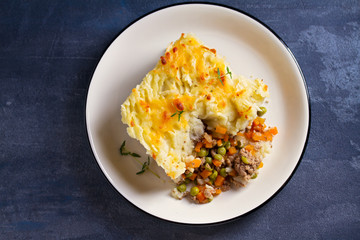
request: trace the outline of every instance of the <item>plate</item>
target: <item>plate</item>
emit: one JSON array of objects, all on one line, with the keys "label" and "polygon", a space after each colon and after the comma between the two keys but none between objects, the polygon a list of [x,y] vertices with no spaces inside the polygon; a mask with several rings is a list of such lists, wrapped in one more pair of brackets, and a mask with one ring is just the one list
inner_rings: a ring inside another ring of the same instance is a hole
[{"label": "plate", "polygon": [[[94,73],[89,87],[86,108],[86,120],[89,139],[95,157],[103,172],[111,183],[123,197],[142,210],[156,217],[177,223],[198,224],[211,224],[231,220],[250,212],[267,202],[287,183],[298,165],[306,145],[310,119],[308,93],[303,75],[292,53],[282,41],[265,25],[243,12],[223,6],[210,4],[182,4],[168,7],[155,11],[141,18],[130,25],[112,42],[100,60]],[[126,131],[126,127],[121,121],[120,107],[132,90],[156,64],[170,42],[177,40],[182,33],[193,33],[208,46],[216,49],[218,54],[225,57],[234,72],[243,76],[262,78],[269,87],[271,98],[268,108],[267,119],[268,125],[277,126],[279,133],[274,139],[272,152],[264,161],[264,166],[260,171],[259,177],[243,188],[226,192],[218,196],[209,204],[197,205],[185,200],[176,200],[169,195],[174,184],[155,163],[151,162],[150,167],[160,178],[148,171],[141,175],[135,175],[147,159],[144,148],[135,140],[130,138]],[[141,154],[140,164],[135,158],[119,155],[119,148],[126,139],[126,148]]]}]

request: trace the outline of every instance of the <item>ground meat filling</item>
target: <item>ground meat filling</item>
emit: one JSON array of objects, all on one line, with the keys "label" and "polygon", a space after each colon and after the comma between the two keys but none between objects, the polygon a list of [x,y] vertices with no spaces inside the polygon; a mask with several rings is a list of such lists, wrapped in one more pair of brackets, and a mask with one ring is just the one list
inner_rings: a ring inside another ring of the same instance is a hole
[{"label": "ground meat filling", "polygon": [[[205,132],[203,136],[195,145],[206,145],[208,149],[200,148],[200,151],[196,151],[195,155],[200,162],[200,166],[192,171],[186,170],[184,174],[184,179],[180,182],[179,186],[183,184],[188,184],[191,180],[196,185],[204,199],[211,201],[216,194],[230,190],[232,186],[237,187],[244,186],[257,172],[261,160],[257,158],[241,144],[241,142],[236,140],[236,137],[214,138],[212,132]],[[203,199],[198,197],[198,192],[192,189],[181,194],[180,193],[178,198],[182,198],[186,197],[190,200],[196,203],[203,203]]]},{"label": "ground meat filling", "polygon": [[[232,162],[232,165],[235,170],[244,180],[249,181],[253,175],[255,173],[256,173],[261,161],[260,159],[253,156],[250,152],[243,148],[242,150],[241,148],[239,155],[236,156]],[[245,164],[241,159],[242,156],[247,158],[248,164]]]},{"label": "ground meat filling", "polygon": [[183,175],[177,187],[173,192],[173,196],[179,199],[186,197],[190,200],[196,203],[206,203],[212,201],[213,197],[232,188],[244,187],[251,179],[255,179],[258,173],[258,169],[262,167],[262,159],[264,155],[259,153],[263,151],[264,146],[271,146],[272,136],[277,133],[277,129],[269,130],[265,129],[264,119],[258,118],[258,124],[254,124],[243,132],[240,132],[234,136],[229,136],[226,131],[220,128],[210,130],[205,128],[204,135],[195,141],[194,159],[186,164],[188,168]]}]

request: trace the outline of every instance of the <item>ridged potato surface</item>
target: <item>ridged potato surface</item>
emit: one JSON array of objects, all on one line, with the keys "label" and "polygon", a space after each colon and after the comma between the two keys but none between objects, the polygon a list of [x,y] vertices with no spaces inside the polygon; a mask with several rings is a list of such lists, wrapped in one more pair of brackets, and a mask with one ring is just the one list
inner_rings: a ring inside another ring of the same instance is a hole
[{"label": "ridged potato surface", "polygon": [[234,73],[222,57],[218,56],[217,51],[206,46],[192,34],[182,34],[178,40],[168,46],[164,55],[159,60],[154,69],[147,73],[141,83],[134,88],[121,107],[122,121],[128,125],[127,131],[130,136],[138,140],[146,149],[148,154],[154,158],[158,165],[162,167],[171,179],[176,180],[186,169],[186,163],[193,159],[194,151],[194,141],[203,135],[205,126],[210,130],[220,126],[226,128],[229,135],[233,135],[243,130],[256,118],[259,107],[269,95],[267,87],[261,79],[248,79]]}]

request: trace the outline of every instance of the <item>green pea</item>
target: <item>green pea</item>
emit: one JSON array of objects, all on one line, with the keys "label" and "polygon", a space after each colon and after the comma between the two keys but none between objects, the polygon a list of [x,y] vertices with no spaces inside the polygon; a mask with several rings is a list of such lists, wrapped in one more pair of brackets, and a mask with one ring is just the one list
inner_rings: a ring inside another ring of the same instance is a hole
[{"label": "green pea", "polygon": [[209,177],[209,179],[213,180],[213,181],[217,178],[218,174],[218,173],[215,169],[213,172]]},{"label": "green pea", "polygon": [[225,168],[221,168],[219,173],[221,173],[219,174],[223,177],[226,177],[227,175],[226,169]]},{"label": "green pea", "polygon": [[241,156],[241,159],[243,163],[248,164],[249,164],[249,163],[248,159],[244,156]]},{"label": "green pea", "polygon": [[208,155],[208,151],[204,148],[202,148],[201,148],[199,153],[198,151],[198,156],[200,157],[204,157]]},{"label": "green pea", "polygon": [[225,147],[221,147],[217,149],[217,153],[223,156],[226,154],[226,150]]},{"label": "green pea", "polygon": [[184,184],[187,184],[191,182],[192,181],[188,178],[186,178],[184,182],[186,183]]},{"label": "green pea", "polygon": [[216,160],[222,160],[222,156],[219,154],[215,154],[214,157]]},{"label": "green pea", "polygon": [[190,178],[193,174],[194,173],[190,172],[184,176],[187,178]]},{"label": "green pea", "polygon": [[225,142],[224,146],[227,150],[231,147],[231,143],[228,141],[226,142]]},{"label": "green pea", "polygon": [[190,193],[192,196],[196,196],[199,192],[199,188],[195,186],[191,188]]},{"label": "green pea", "polygon": [[256,173],[250,178],[253,179],[257,178],[257,174]]},{"label": "green pea", "polygon": [[211,164],[206,163],[205,165],[205,169],[208,171],[212,171],[213,170],[210,165]]},{"label": "green pea", "polygon": [[262,116],[267,112],[267,109],[264,107],[260,107],[260,109],[261,110],[257,111],[257,115],[261,117]]},{"label": "green pea", "polygon": [[212,158],[210,157],[206,157],[205,160],[206,163],[211,164],[212,164]]},{"label": "green pea", "polygon": [[181,192],[185,192],[186,190],[186,184],[182,183],[184,184],[182,184],[178,186],[177,185],[177,190]]}]

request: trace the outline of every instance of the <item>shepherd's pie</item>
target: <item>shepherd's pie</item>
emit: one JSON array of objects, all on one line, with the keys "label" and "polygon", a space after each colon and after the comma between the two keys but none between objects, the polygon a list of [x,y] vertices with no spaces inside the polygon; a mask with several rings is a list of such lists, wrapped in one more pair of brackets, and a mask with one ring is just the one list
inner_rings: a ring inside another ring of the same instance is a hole
[{"label": "shepherd's pie", "polygon": [[155,68],[146,74],[142,82],[134,88],[126,100],[121,106],[122,122],[128,125],[127,131],[130,136],[138,140],[146,148],[147,152],[165,171],[170,178],[177,182],[182,181],[185,171],[193,172],[196,167],[193,162],[197,157],[196,145],[208,131],[219,135],[222,131],[230,137],[238,136],[238,133],[244,133],[257,117],[265,98],[269,97],[268,88],[261,79],[249,79],[232,72],[230,66],[222,57],[218,55],[216,50],[206,46],[192,34],[182,34],[179,39],[167,47],[165,54],[161,56]]}]

